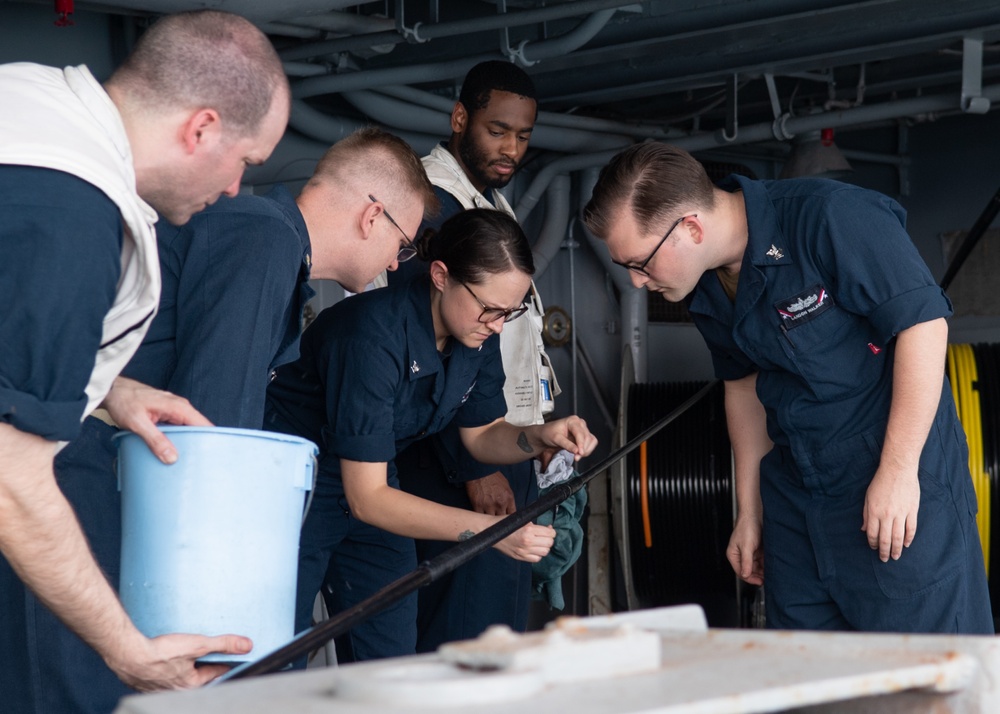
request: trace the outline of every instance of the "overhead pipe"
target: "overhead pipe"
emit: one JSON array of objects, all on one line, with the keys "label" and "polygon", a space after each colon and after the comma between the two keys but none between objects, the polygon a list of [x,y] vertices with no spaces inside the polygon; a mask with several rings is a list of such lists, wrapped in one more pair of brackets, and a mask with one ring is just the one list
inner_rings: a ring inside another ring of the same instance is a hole
[{"label": "overhead pipe", "polygon": [[328,69],[318,64],[302,62],[283,62],[282,65],[285,73],[289,78],[300,77],[325,75]]},{"label": "overhead pipe", "polygon": [[[409,33],[415,41],[420,42],[478,32],[496,30],[558,20],[636,4],[635,0],[575,0],[574,2],[520,11],[451,22],[430,24],[416,23]],[[284,60],[300,60],[337,53],[368,49],[374,45],[394,45],[409,41],[406,34],[394,30],[366,34],[300,45],[279,51],[279,56]]]},{"label": "overhead pipe", "polygon": [[540,42],[521,41],[516,50],[508,49],[508,57],[521,65],[527,67],[547,58],[568,54],[588,42],[600,32],[615,13],[617,9],[609,9],[593,13],[572,31],[558,38]]},{"label": "overhead pipe", "polygon": [[[463,77],[472,66],[484,61],[501,59],[507,59],[500,51],[467,57],[440,63],[429,63],[308,78],[292,83],[292,95],[296,98],[373,88],[385,85],[419,83]],[[561,37],[526,44],[522,43],[521,51],[530,54],[532,62],[568,54],[590,40],[601,29],[589,18]],[[599,18],[605,24],[612,14],[598,12]],[[574,2],[555,7],[576,7],[579,3]],[[285,56],[283,60],[302,59],[298,56]]]},{"label": "overhead pipe", "polygon": [[[764,123],[742,128],[734,141],[727,141],[717,132],[671,139],[670,143],[691,152],[717,147],[760,142],[780,138],[781,132],[789,136],[825,128],[837,128],[937,112],[960,111],[960,96],[955,94],[920,97],[797,117],[784,116],[771,123]],[[523,222],[537,204],[549,184],[557,174],[604,166],[615,156],[615,150],[557,158],[540,170],[515,208],[518,220]],[[1000,85],[994,85],[982,90],[981,96],[992,101],[1000,100]]]},{"label": "overhead pipe", "polygon": [[[267,34],[296,37],[307,39],[317,39],[326,37],[330,33],[354,36],[361,33],[373,33],[383,31],[394,31],[395,23],[389,18],[340,12],[322,12],[317,14],[301,15],[283,19],[257,23],[259,28]],[[391,51],[394,45],[385,46],[385,52]]]},{"label": "overhead pipe", "polygon": [[360,33],[369,33],[380,32],[393,29],[395,25],[393,20],[386,17],[374,15],[365,15],[343,12],[324,12],[317,14],[305,15],[293,17],[283,21],[290,24],[319,29],[330,32],[354,36]]},{"label": "overhead pipe", "polygon": [[264,164],[248,166],[240,183],[254,187],[255,192],[260,188],[278,183],[304,182],[312,176],[319,159],[330,145],[325,142],[318,142],[296,131],[286,131]]},{"label": "overhead pipe", "polygon": [[436,110],[418,106],[391,99],[367,90],[341,92],[340,96],[358,110],[375,120],[390,126],[405,127],[418,132],[444,137],[451,136],[450,116]]},{"label": "overhead pipe", "polygon": [[[641,62],[640,52],[645,53],[652,49],[666,54],[670,51],[660,43],[700,41],[707,46],[718,45],[720,37],[754,36],[768,32],[769,23],[829,16],[832,23],[848,13],[857,13],[871,6],[890,4],[894,0],[862,0],[827,8],[786,11],[779,9],[773,14],[755,13],[751,19],[742,19],[722,25],[718,23],[718,9],[708,3],[700,3],[703,7],[686,13],[689,29],[638,41],[626,40],[620,44],[611,44],[589,51],[584,59],[588,65],[606,66],[619,61]],[[693,85],[702,86],[719,85],[718,76],[724,73],[735,73],[741,76],[756,76],[775,71],[773,58],[731,67],[727,69],[714,68],[703,71],[698,62],[685,62],[687,69],[669,77],[651,77],[634,84],[619,83],[602,90],[586,89],[565,94],[547,96],[547,101],[565,104],[625,101],[634,101],[637,96],[655,96],[671,91],[688,89]],[[838,63],[843,57],[844,48],[808,55],[814,64]],[[908,36],[887,38],[868,48],[869,52],[898,50],[901,42],[906,43]],[[828,73],[782,72],[784,76],[806,78],[812,81],[828,82]],[[923,42],[931,40],[947,43],[956,38],[953,31],[922,38]],[[919,44],[930,52],[935,47]],[[570,69],[562,65],[557,69]]]},{"label": "overhead pipe", "polygon": [[[362,4],[357,0],[283,0],[280,4],[269,0],[246,0],[239,2],[227,2],[223,0],[199,3],[205,8],[225,10],[241,15],[256,25],[261,26],[273,21],[280,21],[285,18],[305,16],[313,13],[347,9]],[[169,14],[194,9],[195,3],[180,2],[176,0],[116,0],[108,5],[119,11],[123,9],[139,11],[144,14]]]},{"label": "overhead pipe", "polygon": [[[647,382],[648,366],[647,354],[648,334],[648,297],[645,290],[634,286],[630,278],[629,271],[613,263],[605,244],[585,227],[581,217],[578,223],[588,243],[619,291],[620,297],[620,317],[622,344],[630,350],[635,368],[635,382]],[[599,168],[591,167],[583,171],[581,179],[581,207],[588,202],[598,178]]]},{"label": "overhead pipe", "polygon": [[[450,113],[453,105],[449,104],[447,112],[414,105],[391,98],[375,92],[360,90],[340,93],[342,97],[360,111],[385,125],[405,128],[442,137],[451,136]],[[628,137],[594,133],[572,129],[549,127],[537,122],[531,136],[531,143],[533,147],[563,152],[576,152],[604,148],[623,148],[632,142]]]},{"label": "overhead pipe", "polygon": [[566,175],[561,175],[554,178],[547,193],[545,219],[538,239],[532,248],[535,271],[534,277],[536,281],[545,271],[561,247],[565,235],[570,213],[570,177]]},{"label": "overhead pipe", "polygon": [[[671,139],[685,135],[681,131],[660,125],[621,122],[613,120],[544,111],[538,111],[536,123],[554,127],[562,127],[598,133],[618,135],[622,137]],[[375,88],[373,91],[420,106],[436,109],[450,114],[456,101],[430,92],[403,85],[389,85]]]},{"label": "overhead pipe", "polygon": [[[367,122],[327,114],[312,107],[300,100],[294,100],[291,105],[291,112],[289,120],[290,127],[313,139],[329,144],[333,144],[360,128],[367,126]],[[416,132],[404,132],[394,131],[394,133],[408,143],[420,156],[430,152],[440,139],[440,137]]]},{"label": "overhead pipe", "polygon": [[306,135],[317,140],[331,144],[335,143],[366,124],[357,120],[328,114],[314,108],[302,101],[292,101],[289,119],[289,126]]},{"label": "overhead pipe", "polygon": [[312,39],[322,36],[322,31],[316,28],[304,27],[283,22],[260,22],[255,23],[260,30],[268,35],[274,35],[288,37],[293,37],[305,40]]}]

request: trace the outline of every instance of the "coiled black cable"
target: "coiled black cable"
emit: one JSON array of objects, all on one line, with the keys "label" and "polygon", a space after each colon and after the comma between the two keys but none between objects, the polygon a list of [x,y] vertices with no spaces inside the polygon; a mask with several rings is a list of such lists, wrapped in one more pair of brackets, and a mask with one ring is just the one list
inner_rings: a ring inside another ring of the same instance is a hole
[{"label": "coiled black cable", "polygon": [[[633,592],[641,608],[694,602],[703,606],[711,626],[733,626],[739,624],[736,578],[724,554],[733,526],[731,451],[726,425],[722,384],[679,419],[649,440],[646,447],[646,477],[641,477],[641,453],[630,453],[626,467],[626,507]],[[629,440],[704,386],[705,382],[690,383],[635,383],[629,389],[627,415],[627,436]],[[644,520],[643,499],[648,513],[648,527]]]}]

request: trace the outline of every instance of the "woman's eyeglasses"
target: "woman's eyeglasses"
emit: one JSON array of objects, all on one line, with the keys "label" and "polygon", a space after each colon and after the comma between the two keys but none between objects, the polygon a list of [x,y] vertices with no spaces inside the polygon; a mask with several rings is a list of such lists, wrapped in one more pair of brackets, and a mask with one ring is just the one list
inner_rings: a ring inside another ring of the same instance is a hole
[{"label": "woman's eyeglasses", "polygon": [[528,306],[523,303],[519,307],[507,309],[487,307],[465,282],[459,281],[470,293],[483,309],[477,320],[485,324],[494,322],[501,319],[506,323],[511,321],[521,316],[528,310]]}]

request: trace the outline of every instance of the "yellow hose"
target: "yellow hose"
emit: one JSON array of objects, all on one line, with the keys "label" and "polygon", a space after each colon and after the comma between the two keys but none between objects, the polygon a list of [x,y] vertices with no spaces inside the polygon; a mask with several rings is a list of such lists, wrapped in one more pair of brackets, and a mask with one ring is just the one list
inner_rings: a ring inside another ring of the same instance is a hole
[{"label": "yellow hose", "polygon": [[964,345],[968,369],[968,389],[970,397],[970,415],[974,442],[974,465],[976,477],[974,484],[976,489],[978,508],[977,522],[988,575],[990,552],[991,514],[991,484],[985,468],[985,458],[983,441],[981,401],[978,385],[978,369],[975,359],[975,355],[971,345]]},{"label": "yellow hose", "polygon": [[984,461],[981,408],[979,392],[975,385],[978,379],[978,372],[974,354],[970,344],[949,345],[947,356],[948,372],[959,418],[966,434],[969,452],[969,468],[976,494],[978,507],[977,524],[987,572],[990,560],[991,505],[989,475],[985,472]]}]

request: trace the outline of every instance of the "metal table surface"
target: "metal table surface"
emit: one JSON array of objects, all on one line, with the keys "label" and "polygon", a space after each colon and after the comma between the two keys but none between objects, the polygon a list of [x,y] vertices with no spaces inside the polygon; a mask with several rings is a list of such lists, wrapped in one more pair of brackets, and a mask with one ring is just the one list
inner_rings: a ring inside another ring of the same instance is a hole
[{"label": "metal table surface", "polygon": [[575,662],[570,649],[541,650],[541,666],[477,672],[453,667],[439,653],[253,678],[198,690],[125,697],[115,714],[259,714],[275,712],[358,714],[409,714],[474,710],[479,714],[549,714],[568,711],[577,714],[749,714],[753,712],[956,712],[1000,712],[1000,640],[993,637],[802,632],[707,629],[691,609],[666,608],[601,618],[573,618],[584,627],[605,628],[627,621],[645,633],[654,632],[660,637],[659,666],[650,671],[604,677],[599,672],[614,666],[614,658],[623,655],[611,645],[592,647]]}]

